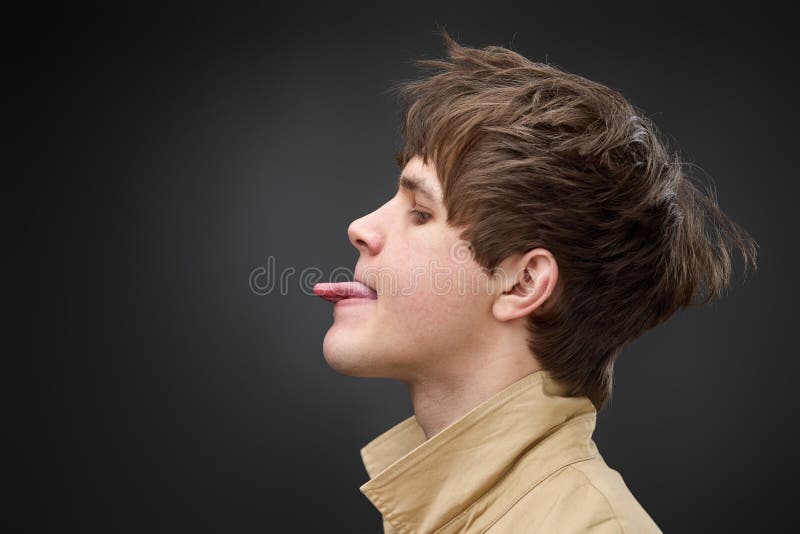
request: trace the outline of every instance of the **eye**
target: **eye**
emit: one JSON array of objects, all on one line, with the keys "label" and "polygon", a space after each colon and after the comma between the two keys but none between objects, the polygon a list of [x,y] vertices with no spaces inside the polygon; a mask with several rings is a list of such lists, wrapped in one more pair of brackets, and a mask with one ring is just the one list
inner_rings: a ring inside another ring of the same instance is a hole
[{"label": "eye", "polygon": [[418,224],[423,224],[429,220],[432,216],[431,214],[417,210],[418,209],[414,209],[409,212],[411,213]]}]

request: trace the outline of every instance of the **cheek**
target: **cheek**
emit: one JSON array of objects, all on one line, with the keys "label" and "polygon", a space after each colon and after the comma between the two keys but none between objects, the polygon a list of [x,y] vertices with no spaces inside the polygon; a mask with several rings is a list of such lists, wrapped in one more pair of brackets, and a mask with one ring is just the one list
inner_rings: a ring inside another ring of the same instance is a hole
[{"label": "cheek", "polygon": [[387,308],[382,323],[393,333],[391,337],[417,350],[424,352],[426,348],[437,345],[439,340],[450,337],[454,328],[453,322],[457,320],[452,308],[448,304],[446,296],[438,295],[429,292],[421,282],[413,293],[405,295],[399,294],[387,302]]},{"label": "cheek", "polygon": [[442,259],[432,260],[428,256],[426,265],[420,262],[419,266],[425,268],[416,270],[412,267],[397,275],[397,288],[386,302],[386,311],[392,315],[398,326],[406,331],[425,332],[443,331],[456,329],[473,320],[479,304],[469,282],[471,274],[469,268],[459,264],[454,264]]}]

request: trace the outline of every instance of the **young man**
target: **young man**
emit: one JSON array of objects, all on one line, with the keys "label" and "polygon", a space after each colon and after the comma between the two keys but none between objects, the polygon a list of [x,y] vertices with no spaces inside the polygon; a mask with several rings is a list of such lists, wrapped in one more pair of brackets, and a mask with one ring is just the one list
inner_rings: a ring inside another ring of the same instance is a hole
[{"label": "young man", "polygon": [[386,533],[661,532],[628,489],[619,473],[605,463],[592,438],[597,413],[610,397],[614,361],[624,346],[704,293],[708,303],[728,285],[734,248],[755,266],[755,242],[684,176],[680,160],[666,151],[653,124],[616,92],[600,84],[527,59],[501,46],[475,49],[459,45],[443,32],[450,60],[424,60],[417,63],[441,69],[432,76],[399,86],[404,102],[402,150],[395,155],[401,171],[396,195],[376,210],[352,223],[347,233],[360,253],[352,282],[315,285],[315,293],[334,302],[334,322],[324,339],[323,352],[329,366],[349,376],[394,378],[408,385],[415,414],[374,439],[360,451],[370,480],[359,488],[382,514]]}]

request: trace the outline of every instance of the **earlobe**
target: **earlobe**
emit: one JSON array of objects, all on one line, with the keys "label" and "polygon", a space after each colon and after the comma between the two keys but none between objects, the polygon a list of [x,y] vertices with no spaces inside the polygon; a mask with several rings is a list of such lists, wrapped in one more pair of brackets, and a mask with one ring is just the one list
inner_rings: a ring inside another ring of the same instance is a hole
[{"label": "earlobe", "polygon": [[525,315],[529,312],[525,310],[531,307],[531,303],[535,301],[536,285],[536,274],[534,270],[532,275],[530,270],[526,268],[522,273],[519,280],[514,283],[512,287],[504,291],[494,303],[492,311],[495,316],[498,320],[505,321],[511,320]]}]

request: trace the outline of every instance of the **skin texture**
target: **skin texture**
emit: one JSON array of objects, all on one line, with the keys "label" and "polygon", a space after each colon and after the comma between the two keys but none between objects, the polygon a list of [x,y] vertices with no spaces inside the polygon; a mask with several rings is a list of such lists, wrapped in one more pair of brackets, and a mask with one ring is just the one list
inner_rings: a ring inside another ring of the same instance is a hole
[{"label": "skin texture", "polygon": [[361,253],[354,272],[355,278],[376,289],[379,298],[334,305],[334,321],[323,340],[323,351],[327,364],[343,375],[362,377],[383,377],[403,381],[408,387],[416,417],[428,439],[504,388],[540,368],[526,344],[525,316],[541,309],[552,295],[558,276],[557,262],[549,251],[539,248],[505,258],[493,278],[473,260],[467,243],[459,239],[459,229],[447,225],[440,184],[433,165],[416,157],[408,162],[401,175],[413,176],[435,195],[433,200],[400,186],[395,196],[374,211],[352,222],[348,229],[349,240]]}]

